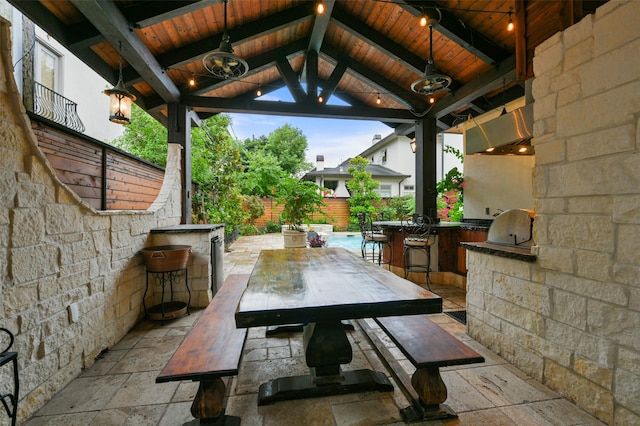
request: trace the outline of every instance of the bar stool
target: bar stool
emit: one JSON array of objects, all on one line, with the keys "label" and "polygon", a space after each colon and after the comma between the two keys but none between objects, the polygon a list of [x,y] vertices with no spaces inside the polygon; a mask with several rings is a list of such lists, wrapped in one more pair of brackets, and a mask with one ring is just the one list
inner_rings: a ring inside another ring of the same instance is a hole
[{"label": "bar stool", "polygon": [[[431,217],[415,214],[407,223],[402,226],[403,240],[403,259],[404,277],[407,278],[409,272],[424,272],[426,275],[426,282],[429,290],[431,290],[430,270],[431,256],[431,247],[434,243],[435,239],[431,232],[432,222]],[[423,253],[426,258],[426,264],[420,262],[416,264],[414,257],[414,253]]]},{"label": "bar stool", "polygon": [[[387,264],[390,270],[393,249],[390,236],[385,234],[380,230],[375,228],[372,223],[371,216],[363,212],[357,213],[362,239],[361,248],[362,258],[368,260],[367,247],[371,247],[371,261],[375,263],[376,248],[378,251],[378,256],[377,260],[379,267],[383,264]],[[389,253],[389,258],[386,260],[383,259],[383,251],[385,246],[388,247]]]}]

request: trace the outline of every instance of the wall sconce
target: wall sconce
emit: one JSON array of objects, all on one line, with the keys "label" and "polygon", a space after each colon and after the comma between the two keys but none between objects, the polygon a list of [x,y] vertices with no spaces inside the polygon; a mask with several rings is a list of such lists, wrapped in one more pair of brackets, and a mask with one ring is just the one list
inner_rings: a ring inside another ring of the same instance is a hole
[{"label": "wall sconce", "polygon": [[131,103],[136,100],[136,97],[127,90],[123,82],[122,73],[121,43],[120,42],[119,57],[119,80],[115,87],[104,91],[104,93],[110,97],[109,120],[119,124],[131,124]]},{"label": "wall sconce", "polygon": [[416,153],[417,147],[417,143],[415,138],[410,141],[410,147],[412,152],[415,153]]}]

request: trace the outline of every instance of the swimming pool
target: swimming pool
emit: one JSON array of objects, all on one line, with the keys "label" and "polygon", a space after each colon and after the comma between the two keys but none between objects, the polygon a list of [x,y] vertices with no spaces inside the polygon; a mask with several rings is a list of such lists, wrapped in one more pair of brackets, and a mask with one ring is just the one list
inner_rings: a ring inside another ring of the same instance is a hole
[{"label": "swimming pool", "polygon": [[341,247],[353,251],[361,251],[361,246],[362,238],[359,234],[355,234],[339,235],[334,234],[329,237],[328,243],[328,247]]}]

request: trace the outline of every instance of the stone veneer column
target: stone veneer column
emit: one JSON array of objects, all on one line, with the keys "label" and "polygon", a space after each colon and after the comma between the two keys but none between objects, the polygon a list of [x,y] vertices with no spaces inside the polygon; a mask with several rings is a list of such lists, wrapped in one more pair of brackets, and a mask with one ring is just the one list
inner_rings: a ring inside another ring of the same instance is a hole
[{"label": "stone veneer column", "polygon": [[640,134],[638,123],[640,105],[640,1],[610,1],[575,25],[547,40],[536,49],[534,61],[534,140],[537,159],[533,173],[536,216],[534,230],[538,262],[531,264],[469,251],[468,300],[469,334],[526,372],[609,424],[625,425],[640,424]]},{"label": "stone veneer column", "polygon": [[[143,317],[142,300],[145,284],[145,269],[139,252],[149,237],[150,228],[179,224],[181,215],[180,192],[180,145],[170,144],[163,187],[154,205],[148,211],[95,211],[56,178],[55,173],[38,147],[13,78],[9,23],[0,17],[0,325],[12,331],[16,337],[13,349],[19,353],[20,383],[19,419],[27,419],[92,363],[101,352],[117,343]],[[68,308],[72,303],[78,307],[79,317],[76,322],[69,321]]]}]

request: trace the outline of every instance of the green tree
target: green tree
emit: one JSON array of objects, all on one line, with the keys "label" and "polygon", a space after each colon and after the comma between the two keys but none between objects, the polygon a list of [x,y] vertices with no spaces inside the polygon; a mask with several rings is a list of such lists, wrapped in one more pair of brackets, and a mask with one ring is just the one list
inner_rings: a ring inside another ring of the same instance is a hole
[{"label": "green tree", "polygon": [[109,143],[127,152],[137,156],[162,167],[166,167],[166,162],[168,146],[167,141],[167,129],[156,120],[135,104],[132,104],[132,109],[131,113],[132,121],[130,125],[126,126],[123,134]]},{"label": "green tree", "polygon": [[[220,114],[202,122],[201,127],[192,129],[191,139],[192,151],[192,179],[197,185],[198,190],[193,194],[192,208],[194,213],[194,221],[225,223],[229,233],[232,228],[242,225],[249,215],[243,208],[243,198],[237,183],[238,176],[242,171],[242,164],[240,160],[240,152],[227,130],[231,120],[228,115]],[[163,167],[166,166],[167,148],[167,132],[165,127],[134,104],[132,108],[132,124],[126,127],[124,134],[111,143],[117,147]]]},{"label": "green tree", "polygon": [[379,186],[379,182],[373,179],[371,173],[366,171],[366,166],[369,164],[367,160],[360,156],[351,159],[348,171],[353,176],[346,184],[351,196],[347,201],[350,207],[350,224],[358,224],[357,214],[363,212],[374,217],[377,212],[376,205],[382,197],[374,190]]},{"label": "green tree", "polygon": [[[293,127],[288,124],[286,124],[276,129],[266,137],[262,136],[258,138],[248,139],[244,141],[243,145],[245,150],[249,152],[256,152],[261,151],[268,155],[272,155],[273,158],[277,159],[277,163],[289,176],[297,176],[303,171],[313,168],[305,159],[305,152],[308,146],[307,138],[300,129]],[[249,154],[242,154],[247,156],[244,161],[248,161]]]},{"label": "green tree", "polygon": [[240,180],[240,184],[243,194],[263,196],[273,196],[284,178],[289,176],[282,168],[273,154],[265,152],[261,150],[253,151],[244,151],[245,168]]}]

